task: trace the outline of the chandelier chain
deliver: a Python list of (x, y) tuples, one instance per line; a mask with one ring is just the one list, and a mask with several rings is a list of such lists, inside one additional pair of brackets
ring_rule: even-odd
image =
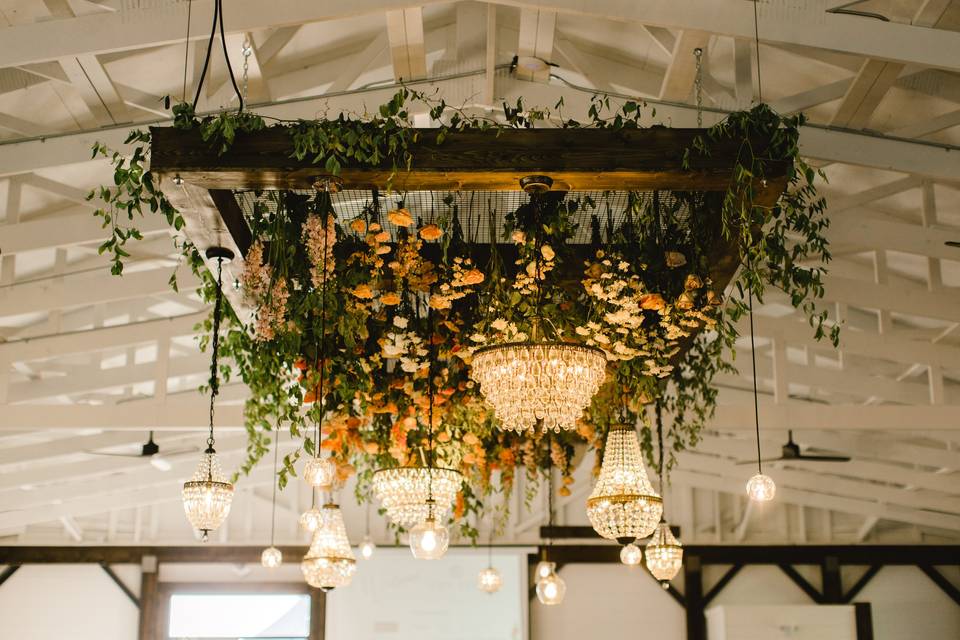
[(209, 435), (207, 440), (208, 452), (212, 452), (214, 444), (215, 401), (219, 391), (219, 334), (222, 311), (222, 301), (223, 297), (222, 286), (222, 269), (223, 257), (217, 257), (217, 283), (212, 330), (212, 355), (210, 373)]
[(703, 118), (703, 104), (702, 100), (703, 78), (702, 57), (703, 59), (703, 49), (699, 47), (694, 49), (694, 53), (696, 60), (695, 90), (697, 113), (697, 124), (698, 128), (702, 128)]
[(248, 98), (249, 78), (249, 59), (252, 54), (252, 43), (250, 42), (249, 35), (245, 33), (241, 51), (243, 56), (242, 79), (242, 97), (245, 102)]

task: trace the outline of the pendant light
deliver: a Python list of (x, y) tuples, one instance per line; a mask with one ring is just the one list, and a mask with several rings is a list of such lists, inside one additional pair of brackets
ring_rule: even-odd
[[(664, 589), (669, 589), (669, 581), (676, 577), (682, 567), (683, 551), (682, 546), (675, 536), (665, 519), (662, 517), (646, 547), (646, 566), (653, 576), (660, 581)], [(662, 407), (658, 398), (655, 408), (659, 449), (658, 471), (660, 488), (661, 492), (665, 492), (664, 475), (664, 457)]]
[[(433, 372), (435, 357), (435, 347), (433, 337), (433, 326), (428, 322), (430, 333), (429, 342), (431, 351), (428, 367), (428, 450), (429, 462), (427, 470), (428, 475), (427, 480), (428, 496), (426, 501), (427, 509), (427, 516), (425, 520), (414, 527), (410, 533), (409, 544), (414, 558), (428, 560), (439, 559), (446, 553), (449, 543), (449, 532), (446, 526), (437, 520), (433, 492), (433, 469), (435, 465), (435, 455), (433, 435), (434, 429), (434, 387)], [(431, 311), (427, 316), (433, 316)]]
[(756, 352), (754, 332), (753, 303), (752, 290), (748, 283), (748, 308), (750, 328), (750, 339), (753, 373), (753, 393), (755, 416), (755, 432), (756, 436), (758, 472), (747, 481), (746, 488), (747, 494), (751, 500), (758, 502), (768, 502), (775, 498), (776, 487), (773, 479), (763, 473), (760, 436), (756, 358)]
[(362, 558), (369, 560), (374, 554), (376, 547), (370, 534), (370, 505), (368, 501), (366, 505), (365, 522), (365, 534), (363, 540), (359, 546), (359, 550)]
[(210, 377), (209, 433), (206, 450), (191, 480), (183, 484), (182, 500), (186, 516), (192, 526), (201, 533), (202, 541), (208, 541), (210, 532), (216, 530), (225, 520), (229, 513), (234, 492), (234, 488), (223, 473), (214, 446), (214, 431), (215, 401), (219, 391), (219, 331), (223, 307), (222, 274), (223, 263), (232, 259), (234, 255), (228, 248), (212, 247), (205, 252), (208, 260), (217, 260), (217, 282), (212, 331), (212, 355)]
[(636, 538), (645, 538), (653, 532), (661, 518), (663, 510), (662, 498), (654, 490), (647, 475), (635, 427), (629, 418), (625, 400), (619, 423), (611, 426), (607, 435), (599, 479), (587, 501), (587, 514), (593, 528), (602, 537), (617, 541), (623, 545), (631, 544)]
[(606, 353), (596, 347), (554, 340), (543, 340), (537, 335), (541, 319), (541, 304), (543, 244), (541, 217), (547, 193), (553, 180), (546, 176), (529, 176), (520, 181), (524, 189), (530, 196), (532, 205), (537, 216), (537, 233), (534, 251), (535, 313), (530, 341), (496, 344), (478, 349), (473, 356), (470, 375), (480, 386), (481, 393), (493, 407), (501, 428), (518, 432), (540, 428), (544, 431), (572, 430), (604, 380), (606, 365)]
[(307, 583), (326, 592), (336, 588), (348, 586), (356, 570), (356, 560), (348, 539), (342, 513), (337, 503), (329, 502), (322, 507), (319, 525), (314, 533), (310, 548), (301, 562), (301, 570)]
[(632, 542), (622, 547), (619, 555), (621, 563), (628, 566), (635, 566), (640, 564), (643, 558), (642, 551), (635, 543)]
[(330, 275), (327, 268), (328, 254), (328, 235), (327, 230), (329, 211), (324, 211), (323, 233), (323, 262), (322, 266), (320, 334), (318, 342), (317, 367), (319, 379), (315, 384), (314, 391), (315, 404), (314, 411), (314, 425), (315, 429), (313, 447), (313, 455), (306, 463), (303, 474), (305, 481), (313, 487), (322, 491), (328, 491), (332, 489), (336, 478), (336, 466), (329, 457), (322, 457), (321, 445), (322, 435), (322, 422), (325, 412), (324, 376), (325, 372), (325, 346), (327, 283)]
[(491, 594), (495, 593), (501, 589), (502, 585), (502, 577), (500, 572), (493, 566), (492, 557), (492, 548), (493, 526), (491, 526), (488, 542), (488, 560), (487, 567), (480, 571), (478, 575), (477, 585), (480, 590), (486, 593)]
[(282, 563), (282, 553), (275, 545), (276, 501), (277, 488), (278, 482), (277, 473), (279, 446), (279, 426), (275, 429), (274, 448), (273, 484), (271, 510), (271, 525), (270, 546), (262, 551), (261, 558), (261, 563), (264, 568), (278, 568)]
[[(543, 547), (541, 560), (536, 569), (537, 576), (536, 589), (537, 598), (540, 603), (549, 606), (559, 605), (563, 600), (566, 588), (565, 581), (556, 573), (556, 563), (549, 560), (549, 549), (552, 545), (552, 538), (548, 538), (547, 545)], [(552, 530), (554, 513), (553, 496), (554, 485), (553, 481), (552, 466), (550, 462), (550, 441), (547, 445), (548, 464), (547, 468), (548, 486), (548, 530)]]

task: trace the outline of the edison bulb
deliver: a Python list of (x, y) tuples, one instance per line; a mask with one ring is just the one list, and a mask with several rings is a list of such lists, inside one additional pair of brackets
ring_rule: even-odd
[(547, 577), (543, 578), (537, 582), (536, 589), (538, 599), (543, 605), (551, 606), (560, 604), (563, 600), (565, 593), (566, 586), (562, 578), (553, 571)]
[(365, 535), (363, 540), (359, 546), (359, 550), (361, 555), (364, 559), (370, 559), (374, 553), (376, 546), (373, 542), (369, 534)]
[(642, 552), (638, 546), (632, 543), (623, 546), (620, 552), (620, 560), (624, 565), (635, 566), (641, 563), (642, 559)]
[(414, 557), (418, 559), (432, 560), (441, 558), (447, 550), (449, 543), (449, 532), (445, 526), (437, 522), (432, 515), (422, 523), (413, 528), (410, 533), (410, 547)]
[(774, 481), (770, 477), (763, 474), (755, 474), (748, 482), (746, 486), (747, 495), (753, 500), (757, 502), (767, 502), (774, 499), (776, 491), (776, 487)]
[(550, 562), (542, 559), (537, 565), (535, 571), (535, 580), (538, 581), (547, 577), (555, 571), (556, 563)]
[(266, 568), (274, 568), (279, 567), (282, 563), (282, 553), (277, 547), (272, 546), (263, 550), (261, 557), (261, 565)]

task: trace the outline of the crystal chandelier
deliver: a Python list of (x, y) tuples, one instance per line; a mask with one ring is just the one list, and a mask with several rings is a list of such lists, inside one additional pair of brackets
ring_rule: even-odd
[(329, 503), (323, 506), (319, 525), (313, 535), (311, 546), (301, 562), (301, 569), (307, 583), (326, 592), (338, 587), (344, 587), (349, 585), (356, 570), (356, 561), (347, 536), (342, 514), (338, 505)]
[(425, 520), (429, 510), (427, 501), (431, 493), (435, 502), (434, 509), (435, 516), (442, 520), (446, 519), (462, 483), (461, 473), (451, 469), (423, 466), (406, 466), (377, 470), (373, 477), (373, 490), (388, 516), (394, 523), (408, 529)]
[(437, 521), (433, 509), (434, 504), (432, 499), (427, 499), (428, 513), (426, 519), (410, 531), (409, 545), (415, 559), (432, 560), (441, 558), (446, 552), (449, 545), (449, 533), (446, 526)]
[(336, 476), (336, 467), (331, 458), (324, 458), (315, 456), (308, 459), (304, 467), (303, 476), (305, 481), (311, 486), (326, 491), (330, 490), (333, 486)]
[(682, 566), (683, 549), (680, 543), (673, 534), (667, 522), (661, 522), (657, 527), (651, 539), (646, 547), (646, 566), (653, 576), (663, 584), (664, 588), (668, 588), (668, 581), (674, 578), (678, 573)]
[(222, 285), (222, 272), (223, 262), (233, 259), (233, 253), (227, 249), (219, 247), (212, 247), (205, 252), (208, 260), (217, 259), (217, 283), (212, 332), (212, 354), (210, 382), (209, 431), (206, 450), (191, 480), (184, 483), (182, 491), (182, 501), (187, 519), (194, 528), (201, 532), (203, 541), (208, 541), (210, 532), (216, 530), (225, 520), (229, 513), (234, 491), (233, 485), (227, 481), (221, 469), (214, 446), (214, 423), (215, 401), (219, 391), (219, 330), (222, 313), (223, 298)]
[(606, 439), (605, 450), (599, 479), (587, 503), (587, 514), (594, 529), (604, 538), (616, 540), (623, 544), (627, 544), (638, 538), (645, 538), (651, 534), (660, 520), (663, 510), (663, 500), (654, 490), (647, 476), (636, 432), (631, 424), (622, 422), (611, 427)]
[(273, 484), (271, 510), (271, 525), (270, 546), (262, 551), (261, 558), (261, 565), (266, 568), (278, 568), (282, 563), (282, 552), (274, 546), (275, 538), (276, 506), (276, 497), (278, 481), (277, 473), (279, 446), (279, 428), (275, 429), (274, 448)]
[(316, 507), (316, 495), (314, 494), (312, 498), (312, 502), (311, 507), (300, 515), (298, 522), (300, 527), (305, 531), (311, 533), (315, 532), (321, 525), (323, 514), (321, 510)]
[(502, 585), (502, 578), (500, 572), (495, 568), (491, 566), (482, 570), (478, 576), (478, 588), (482, 591), (491, 594), (495, 593), (501, 589)]
[(427, 420), (428, 430), (427, 462), (424, 466), (414, 465), (376, 470), (372, 482), (374, 492), (389, 517), (395, 524), (408, 529), (425, 522), (429, 518), (442, 521), (446, 519), (453, 502), (462, 485), (463, 479), (461, 474), (455, 470), (436, 466), (433, 438), (434, 412), (434, 364), (435, 358), (433, 341), (430, 340), (430, 355), (427, 376), (429, 404)]
[(638, 546), (632, 542), (622, 547), (620, 554), (620, 560), (622, 564), (629, 566), (635, 566), (641, 563), (642, 559), (642, 552)]
[[(536, 290), (534, 323), (531, 342), (515, 342), (491, 345), (477, 350), (472, 359), (471, 376), (480, 386), (481, 393), (493, 407), (502, 429), (519, 432), (540, 427), (544, 432), (576, 429), (576, 423), (599, 389), (605, 377), (606, 357), (603, 351), (596, 347), (557, 341), (539, 340), (536, 335), (539, 329), (543, 247), (539, 222), (533, 267)], [(531, 203), (539, 216), (544, 204), (543, 194), (553, 183), (547, 176), (529, 176), (521, 181), (525, 190), (531, 194)]]

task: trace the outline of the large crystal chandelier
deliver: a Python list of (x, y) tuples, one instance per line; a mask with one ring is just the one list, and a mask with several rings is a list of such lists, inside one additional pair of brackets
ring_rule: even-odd
[[(520, 432), (539, 427), (544, 431), (572, 430), (604, 380), (607, 356), (597, 347), (538, 339), (537, 332), (539, 328), (543, 250), (541, 225), (537, 224), (538, 233), (534, 254), (533, 277), (536, 288), (535, 309), (532, 342), (515, 342), (493, 345), (476, 350), (471, 365), (471, 376), (479, 384), (482, 394), (493, 407), (502, 429)], [(534, 210), (539, 216), (544, 205), (543, 193), (551, 187), (552, 180), (545, 176), (530, 176), (521, 182), (530, 195)]]
[(326, 591), (349, 585), (356, 570), (356, 560), (348, 539), (342, 514), (338, 505), (329, 503), (321, 509), (320, 524), (314, 533), (310, 548), (301, 563), (301, 569), (305, 579), (310, 586)]
[(223, 263), (232, 259), (234, 254), (229, 250), (219, 247), (212, 247), (205, 252), (208, 259), (217, 261), (217, 283), (212, 332), (212, 357), (209, 384), (210, 388), (209, 431), (206, 450), (192, 478), (182, 486), (182, 500), (186, 516), (191, 525), (202, 534), (202, 541), (208, 541), (210, 532), (216, 530), (225, 520), (229, 513), (234, 492), (234, 486), (226, 480), (219, 463), (214, 446), (214, 423), (215, 401), (219, 391), (219, 330), (222, 313), (223, 298), (222, 285), (222, 271)]
[(653, 532), (661, 518), (663, 510), (663, 500), (654, 490), (647, 476), (636, 432), (632, 424), (622, 422), (611, 427), (606, 439), (605, 450), (599, 479), (587, 501), (587, 514), (594, 529), (604, 538), (616, 540), (625, 545), (638, 538), (645, 538)]
[(428, 442), (426, 464), (380, 469), (374, 473), (372, 482), (374, 492), (390, 519), (401, 527), (411, 529), (430, 519), (436, 524), (445, 520), (462, 484), (462, 474), (455, 470), (436, 466), (433, 438), (434, 426), (434, 345), (430, 340), (431, 350), (427, 374), (428, 396)]
[(682, 567), (683, 548), (672, 532), (669, 525), (665, 522), (661, 522), (657, 527), (651, 539), (646, 547), (646, 565), (653, 576), (667, 587), (667, 582), (675, 577)]

